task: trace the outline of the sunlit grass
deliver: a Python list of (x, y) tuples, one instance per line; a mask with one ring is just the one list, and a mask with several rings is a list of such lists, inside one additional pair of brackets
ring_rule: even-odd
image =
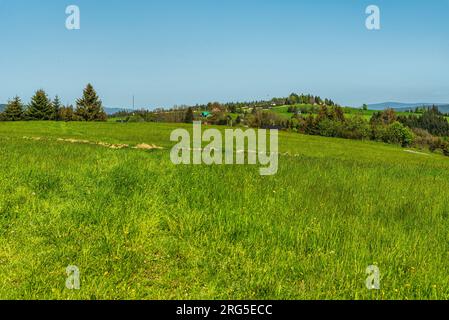
[[(74, 123), (35, 122), (31, 123), (0, 123), (0, 299), (318, 299), (449, 299), (449, 196), (449, 160), (443, 156), (411, 154), (398, 147), (377, 143), (307, 136), (290, 133), (280, 133), (280, 150), (287, 155), (280, 156), (278, 175), (261, 177), (257, 166), (174, 166), (170, 161), (170, 132), (179, 126), (163, 124)], [(141, 143), (155, 144), (166, 149), (149, 151), (130, 149), (114, 150), (93, 145), (61, 142), (57, 138), (72, 138), (135, 145)], [(375, 292), (365, 289), (366, 267), (373, 264), (379, 266), (381, 273), (381, 290)], [(65, 288), (67, 265), (77, 265), (81, 272), (81, 291), (71, 291)], [(23, 136), (44, 138), (40, 140), (24, 140)]]

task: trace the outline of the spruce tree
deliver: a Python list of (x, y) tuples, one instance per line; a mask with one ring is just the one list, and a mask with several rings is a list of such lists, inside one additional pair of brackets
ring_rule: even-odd
[(86, 121), (105, 121), (107, 117), (102, 106), (102, 103), (92, 85), (88, 84), (84, 90), (82, 98), (77, 100), (76, 114), (81, 120)]
[(26, 113), (27, 118), (31, 120), (51, 120), (53, 113), (53, 108), (51, 102), (48, 97), (44, 90), (40, 90), (36, 91), (35, 95), (32, 97)]
[(52, 103), (52, 107), (53, 111), (52, 120), (60, 121), (60, 111), (62, 106), (58, 95), (56, 95)]
[(23, 120), (23, 105), (20, 98), (17, 95), (16, 97), (9, 101), (4, 111), (4, 119), (8, 121), (16, 121)]

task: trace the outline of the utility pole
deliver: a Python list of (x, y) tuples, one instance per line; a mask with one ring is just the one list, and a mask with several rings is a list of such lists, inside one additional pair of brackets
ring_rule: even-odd
[(133, 94), (132, 101), (132, 108), (134, 111), (135, 107), (135, 97)]

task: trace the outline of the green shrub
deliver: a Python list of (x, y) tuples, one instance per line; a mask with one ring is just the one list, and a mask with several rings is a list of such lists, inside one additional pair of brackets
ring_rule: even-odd
[(364, 140), (366, 139), (370, 139), (371, 135), (371, 129), (369, 124), (367, 120), (366, 120), (362, 117), (358, 115), (355, 116), (347, 119), (345, 123), (343, 134), (343, 138), (356, 139)]
[(384, 142), (395, 144), (399, 144), (404, 147), (411, 145), (413, 142), (413, 137), (414, 137), (413, 133), (410, 129), (399, 122), (397, 122), (397, 121), (386, 127), (386, 129), (385, 133), (383, 137)]
[(377, 112), (373, 113), (372, 118), (371, 116), (370, 123), (373, 125), (388, 125), (392, 124), (397, 121), (397, 117), (396, 113), (393, 109), (389, 108), (381, 112)]
[(438, 145), (440, 138), (434, 136), (427, 131), (428, 130), (417, 128), (412, 128), (413, 134), (414, 132), (414, 137), (413, 146), (422, 149), (427, 148), (432, 149), (432, 146)]
[(385, 142), (387, 133), (386, 134), (387, 128), (385, 125), (373, 125), (371, 129), (371, 139), (377, 141), (381, 141)]
[(343, 128), (343, 123), (338, 121), (334, 121), (329, 119), (324, 119), (317, 123), (317, 126), (319, 134), (319, 135), (327, 137), (340, 137), (342, 136)]

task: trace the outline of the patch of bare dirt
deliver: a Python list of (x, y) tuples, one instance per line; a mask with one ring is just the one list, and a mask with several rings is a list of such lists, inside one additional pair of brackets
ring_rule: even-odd
[(157, 146), (153, 144), (149, 145), (150, 144), (141, 143), (143, 144), (139, 144), (136, 146), (132, 148), (136, 149), (151, 150), (159, 149), (158, 150), (163, 149), (164, 148)]
[[(130, 148), (130, 145), (126, 144), (115, 144), (103, 142), (95, 142), (87, 140), (78, 139), (70, 138), (59, 138), (55, 141), (77, 144), (85, 144), (96, 145), (116, 150)], [(148, 144), (142, 143), (131, 148), (135, 149), (146, 150), (159, 150), (164, 148), (157, 146), (153, 144)], [(39, 137), (28, 137), (24, 136), (23, 139), (32, 140), (37, 141), (44, 140), (43, 138)]]

